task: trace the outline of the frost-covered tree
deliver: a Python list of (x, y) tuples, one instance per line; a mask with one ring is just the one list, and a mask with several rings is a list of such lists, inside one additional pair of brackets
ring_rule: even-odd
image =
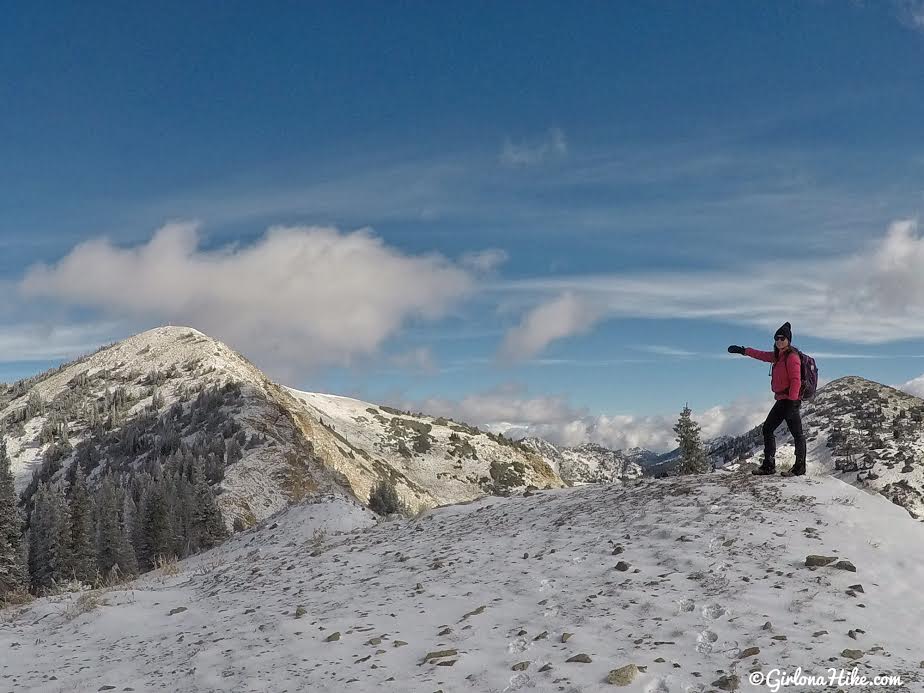
[[(120, 520), (120, 509), (129, 507), (127, 502), (123, 505), (119, 492), (110, 476), (106, 476), (101, 483), (97, 498), (98, 512), (96, 538), (97, 564), (101, 574), (106, 578), (114, 576), (131, 577), (137, 574), (138, 568), (133, 549), (128, 538), (127, 527)], [(128, 514), (123, 510), (126, 520)]]
[(165, 476), (164, 485), (169, 515), (171, 519), (173, 534), (173, 544), (176, 555), (181, 557), (190, 554), (190, 545), (193, 501), (191, 484), (181, 469), (177, 469)]
[(700, 437), (700, 427), (692, 418), (692, 413), (689, 407), (685, 406), (681, 413), (677, 423), (673, 429), (676, 435), (680, 450), (680, 460), (677, 466), (677, 473), (681, 475), (706, 473), (711, 470), (711, 466), (706, 458), (705, 452)]
[(230, 466), (240, 461), (243, 457), (243, 451), (238, 437), (230, 439), (227, 443), (226, 448), (226, 465)]
[(38, 415), (44, 415), (46, 408), (46, 404), (37, 390), (31, 390), (28, 399), (24, 412), (24, 420), (27, 421)]
[(164, 408), (165, 400), (159, 389), (155, 387), (153, 394), (152, 393), (151, 410), (158, 411)]
[(137, 520), (139, 529), (136, 535), (140, 544), (135, 546), (140, 570), (150, 570), (156, 565), (158, 558), (167, 558), (176, 556), (174, 531), (165, 483), (161, 475), (152, 479), (145, 487)]
[(80, 465), (75, 464), (75, 476), (68, 493), (70, 526), (70, 548), (69, 553), (71, 574), (75, 579), (85, 583), (91, 583), (95, 577), (96, 571), (95, 549), (93, 538), (93, 513), (92, 500), (87, 488), (85, 477)]
[(190, 547), (192, 552), (207, 550), (222, 542), (227, 536), (227, 532), (220, 509), (206, 478), (204, 467), (200, 458), (193, 467), (192, 506), (190, 529)]
[(30, 520), (29, 570), (33, 587), (37, 589), (50, 588), (56, 583), (64, 582), (70, 579), (69, 526), (66, 501), (60, 488), (42, 483), (39, 487)]
[(21, 533), (21, 522), (18, 512), (10, 459), (7, 453), (6, 440), (0, 440), (0, 603), (2, 603), (7, 595), (24, 589), (26, 585), (26, 570), (22, 558)]

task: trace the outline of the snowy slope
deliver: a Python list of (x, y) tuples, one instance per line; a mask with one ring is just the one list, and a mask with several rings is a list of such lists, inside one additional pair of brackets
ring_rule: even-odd
[(542, 488), (563, 486), (562, 482), (547, 461), (527, 447), (513, 441), (451, 420), (396, 410), (343, 396), (304, 392), (287, 388), (305, 415), (305, 424), (312, 427), (312, 440), (320, 428), (338, 439), (332, 449), (325, 449), (324, 453), (330, 464), (346, 476), (358, 497), (366, 499), (377, 478), (388, 478), (394, 482), (403, 501), (416, 510), (441, 505), (472, 500), (496, 489), (501, 491), (532, 486)]
[[(879, 690), (920, 691), (924, 686), (921, 644), (924, 639), (923, 562), (924, 528), (891, 503), (830, 478), (787, 480), (717, 472), (712, 475), (553, 490), (515, 498), (485, 498), (466, 505), (435, 509), (414, 520), (375, 523), (364, 509), (341, 500), (294, 507), (262, 526), (238, 534), (222, 547), (179, 564), (179, 575), (150, 574), (128, 586), (102, 593), (53, 597), (1, 612), (0, 639), (2, 689), (51, 693), (76, 690), (265, 691), (572, 691), (609, 690), (608, 673), (630, 664), (640, 669), (625, 691), (654, 692), (731, 690), (730, 677), (739, 677), (739, 690), (769, 690), (748, 683), (748, 672), (782, 669), (826, 676), (829, 668), (857, 668), (860, 675), (902, 675), (905, 684)], [(806, 557), (817, 553), (850, 561), (856, 570), (805, 567)]]

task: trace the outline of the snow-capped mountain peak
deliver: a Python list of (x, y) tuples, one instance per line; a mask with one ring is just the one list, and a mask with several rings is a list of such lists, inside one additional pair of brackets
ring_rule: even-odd
[[(190, 327), (164, 326), (144, 332), (37, 376), (0, 389), (0, 416), (18, 491), (32, 491), (38, 482), (60, 478), (79, 456), (91, 485), (107, 472), (128, 476), (166, 461), (179, 447), (196, 444), (208, 463), (227, 523), (248, 526), (310, 493), (339, 490), (366, 503), (377, 483), (393, 484), (402, 503), (411, 511), (473, 499), (488, 493), (505, 493), (531, 485), (541, 488), (561, 486), (563, 482), (540, 454), (508, 438), (461, 423), (348, 398), (288, 389), (271, 381), (258, 368), (228, 346)], [(171, 443), (165, 447), (165, 430)]]

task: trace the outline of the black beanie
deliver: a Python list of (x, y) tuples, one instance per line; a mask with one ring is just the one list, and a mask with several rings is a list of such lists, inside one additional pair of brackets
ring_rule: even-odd
[(786, 322), (775, 332), (774, 337), (779, 336), (785, 336), (787, 340), (791, 343), (792, 337), (791, 326), (789, 322)]

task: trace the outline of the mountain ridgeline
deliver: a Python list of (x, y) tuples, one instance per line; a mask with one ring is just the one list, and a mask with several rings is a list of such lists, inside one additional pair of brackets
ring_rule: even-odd
[[(668, 473), (676, 459), (642, 450), (613, 451), (591, 443), (563, 449), (537, 437), (518, 441), (446, 418), (400, 410), (341, 396), (297, 391), (271, 382), (259, 369), (225, 345), (191, 328), (163, 327), (145, 332), (32, 378), (0, 387), (0, 427), (26, 533), (20, 541), (34, 589), (45, 589), (72, 577), (89, 582), (94, 576), (129, 575), (152, 568), (170, 557), (183, 557), (205, 549), (306, 497), (333, 493), (368, 504), (374, 489), (388, 488), (395, 505), (411, 513), (486, 496), (588, 483), (625, 481)], [(828, 384), (804, 409), (811, 468), (878, 491), (916, 516), (924, 511), (922, 475), (924, 400), (859, 378), (845, 378)], [(718, 468), (758, 458), (762, 446), (759, 427), (741, 436), (706, 442), (708, 458)], [(781, 457), (786, 456), (786, 431), (781, 429)]]

